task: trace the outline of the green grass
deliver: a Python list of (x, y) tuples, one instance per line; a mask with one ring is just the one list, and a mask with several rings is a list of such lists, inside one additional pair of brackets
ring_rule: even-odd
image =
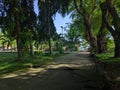
[(51, 56), (47, 55), (43, 53), (39, 53), (41, 54), (34, 56), (36, 57), (30, 57), (27, 53), (25, 56), (25, 60), (22, 62), (17, 61), (17, 53), (10, 53), (4, 52), (6, 53), (0, 53), (0, 75), (10, 73), (18, 70), (25, 69), (32, 67), (40, 67), (46, 64), (50, 61), (54, 59), (54, 58), (62, 55), (64, 54), (54, 54)]
[(96, 54), (94, 55), (98, 58), (96, 59), (103, 62), (110, 62), (108, 63), (116, 62), (120, 62), (120, 58), (114, 58), (114, 53), (103, 53), (101, 54)]

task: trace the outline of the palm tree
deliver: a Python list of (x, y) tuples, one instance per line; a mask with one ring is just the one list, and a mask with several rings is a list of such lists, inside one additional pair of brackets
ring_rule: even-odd
[(45, 30), (48, 31), (48, 34), (45, 34), (48, 36), (46, 36), (48, 40), (49, 46), (49, 53), (52, 54), (52, 48), (51, 41), (52, 37), (55, 32), (55, 28), (53, 22), (52, 16), (55, 15), (56, 12), (58, 12), (62, 13), (63, 16), (66, 12), (68, 8), (67, 8), (70, 1), (71, 0), (63, 0), (65, 1), (57, 0), (43, 0), (45, 1), (41, 0), (38, 0), (39, 10), (39, 17), (38, 15), (39, 19), (39, 24), (41, 25), (41, 29), (44, 29), (45, 32)]
[(9, 32), (10, 35), (16, 39), (17, 46), (18, 56), (18, 60), (23, 61), (24, 57), (24, 51), (26, 42), (31, 40), (32, 39), (28, 37), (31, 37), (31, 34), (29, 34), (32, 30), (34, 26), (35, 22), (36, 18), (35, 20), (35, 15), (33, 7), (33, 0), (15, 0), (9, 1), (11, 0), (5, 0), (4, 5), (6, 13), (4, 24), (4, 26), (3, 30)]

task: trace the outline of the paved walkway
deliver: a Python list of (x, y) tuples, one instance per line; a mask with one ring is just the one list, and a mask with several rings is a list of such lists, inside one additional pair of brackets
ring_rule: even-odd
[(17, 72), (6, 76), (1, 78), (0, 81), (0, 90), (102, 90), (103, 84), (101, 80), (101, 76), (97, 73), (96, 72), (95, 66), (93, 62), (92, 63), (90, 56), (89, 58), (89, 53), (85, 52), (80, 52), (82, 53), (74, 53), (59, 57), (54, 60), (45, 67), (47, 68), (32, 68), (30, 69), (26, 72)]

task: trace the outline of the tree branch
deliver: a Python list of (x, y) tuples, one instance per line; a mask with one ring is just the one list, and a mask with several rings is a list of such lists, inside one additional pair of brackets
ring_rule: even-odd
[(82, 13), (85, 15), (83, 16), (88, 15), (87, 12), (88, 11), (84, 8), (86, 7), (82, 5), (85, 5), (83, 4), (83, 0), (80, 0), (80, 9), (82, 9)]
[(112, 4), (112, 0), (106, 0), (106, 4), (109, 12), (112, 16), (114, 19), (114, 17), (118, 17), (119, 18), (116, 10), (115, 9), (115, 8)]
[(112, 34), (116, 33), (115, 32), (113, 28), (112, 29), (112, 24), (111, 26), (107, 20), (105, 20), (105, 23), (107, 28), (111, 33)]
[(108, 14), (107, 16), (108, 13), (107, 6), (106, 7), (106, 2), (102, 2), (104, 3), (100, 4), (100, 6), (102, 14), (102, 19), (103, 21), (101, 22), (104, 22), (108, 30), (112, 33), (114, 33), (114, 28), (113, 30), (112, 25), (110, 25), (107, 19)]
[(95, 1), (97, 0), (94, 0), (93, 8), (92, 9), (89, 15), (90, 15), (89, 17), (90, 19), (95, 11), (96, 11), (97, 7), (95, 4), (97, 3)]
[[(80, 15), (84, 16), (84, 15), (80, 10), (77, 5), (76, 0), (74, 0), (74, 4), (75, 8)], [(81, 7), (81, 4), (80, 5)]]
[(113, 19), (114, 23), (113, 23), (115, 30), (119, 32), (120, 32), (119, 29), (120, 29), (120, 25), (119, 22), (120, 24), (120, 19), (118, 14), (117, 11), (112, 3), (113, 0), (106, 0), (106, 2), (107, 8), (109, 12)]

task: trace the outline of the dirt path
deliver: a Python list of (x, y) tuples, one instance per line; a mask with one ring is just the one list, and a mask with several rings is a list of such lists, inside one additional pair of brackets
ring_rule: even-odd
[(102, 90), (102, 84), (100, 75), (96, 73), (96, 71), (94, 63), (92, 63), (90, 56), (89, 58), (89, 53), (85, 53), (84, 52), (80, 53), (74, 53), (63, 56), (60, 57), (55, 59), (53, 62), (49, 63), (49, 65), (45, 68), (32, 68), (30, 69), (26, 72), (18, 72), (7, 75), (6, 75), (0, 79), (0, 90)]

